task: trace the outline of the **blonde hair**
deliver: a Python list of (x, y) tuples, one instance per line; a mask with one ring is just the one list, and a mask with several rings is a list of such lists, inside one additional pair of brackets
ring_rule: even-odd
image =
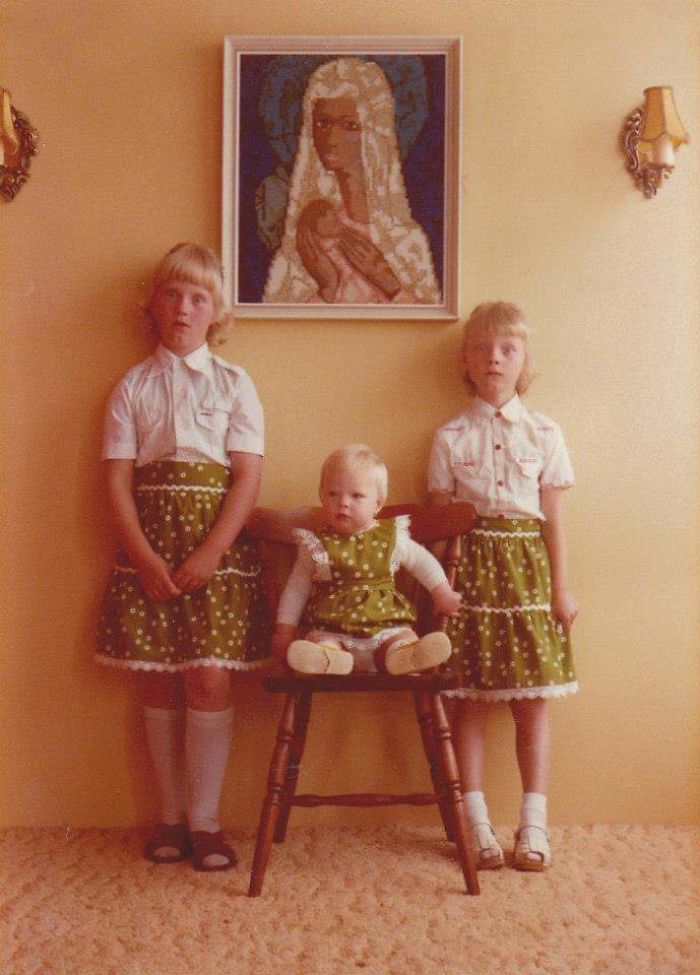
[(153, 274), (151, 296), (144, 310), (150, 330), (158, 337), (157, 325), (151, 309), (151, 305), (159, 288), (171, 279), (191, 284), (206, 289), (212, 296), (214, 307), (214, 318), (207, 334), (207, 342), (211, 345), (220, 345), (225, 341), (232, 323), (232, 317), (226, 308), (223, 293), (223, 272), (221, 264), (213, 251), (206, 247), (192, 243), (179, 243), (169, 250), (156, 266)]
[(360, 471), (374, 474), (378, 498), (381, 506), (385, 503), (388, 492), (388, 474), (386, 466), (382, 459), (366, 445), (358, 443), (347, 445), (331, 453), (324, 461), (321, 470), (320, 476), (319, 493), (323, 490), (325, 484), (329, 477), (338, 472), (345, 471), (355, 472)]
[(529, 348), (530, 329), (523, 311), (517, 305), (503, 301), (481, 303), (474, 308), (464, 325), (461, 354), (464, 371), (463, 376), (466, 387), (475, 396), (477, 391), (467, 371), (465, 359), (467, 345), (476, 335), (517, 337), (523, 341), (525, 355), (523, 367), (516, 385), (516, 392), (521, 395), (526, 391), (534, 378), (534, 366)]

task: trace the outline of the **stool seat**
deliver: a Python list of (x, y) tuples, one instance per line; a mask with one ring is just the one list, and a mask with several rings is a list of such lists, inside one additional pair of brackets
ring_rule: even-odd
[(413, 693), (430, 692), (434, 693), (456, 688), (460, 684), (455, 674), (444, 672), (434, 672), (397, 676), (381, 673), (372, 674), (362, 673), (352, 673), (344, 676), (332, 675), (320, 675), (300, 676), (289, 670), (288, 674), (277, 676), (270, 676), (263, 681), (264, 689), (272, 693), (301, 693), (310, 690), (314, 693), (335, 692), (409, 692)]

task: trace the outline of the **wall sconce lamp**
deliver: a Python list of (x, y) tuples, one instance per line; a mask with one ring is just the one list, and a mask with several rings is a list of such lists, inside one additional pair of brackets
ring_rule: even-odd
[(688, 143), (690, 139), (680, 119), (674, 103), (673, 90), (670, 86), (657, 86), (644, 89), (645, 104), (637, 108), (626, 118), (622, 134), (622, 146), (628, 158), (627, 168), (631, 173), (638, 188), (649, 198), (655, 195), (663, 180), (669, 177), (675, 162), (674, 153), (682, 143)]

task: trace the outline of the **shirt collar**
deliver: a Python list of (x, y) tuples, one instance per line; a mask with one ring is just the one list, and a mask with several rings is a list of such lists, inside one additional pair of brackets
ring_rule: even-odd
[(174, 365), (179, 360), (183, 362), (191, 369), (209, 375), (212, 354), (206, 342), (185, 357), (177, 356), (160, 343), (152, 357), (151, 367), (149, 371), (150, 375), (157, 375)]
[(485, 401), (477, 397), (474, 399), (471, 410), (477, 417), (486, 421), (491, 421), (494, 417), (499, 416), (512, 423), (518, 422), (522, 416), (523, 406), (519, 397), (516, 393), (508, 402), (498, 409)]

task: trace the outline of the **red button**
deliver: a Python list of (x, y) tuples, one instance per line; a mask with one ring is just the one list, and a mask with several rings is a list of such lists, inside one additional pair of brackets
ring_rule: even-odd
[(498, 481), (497, 482), (497, 486), (501, 487), (504, 486), (504, 481), (500, 480)]
[(500, 450), (501, 448), (501, 444), (495, 444), (494, 449), (496, 450)]
[(502, 415), (503, 414), (499, 411), (496, 411), (494, 415), (496, 418), (500, 418)]

